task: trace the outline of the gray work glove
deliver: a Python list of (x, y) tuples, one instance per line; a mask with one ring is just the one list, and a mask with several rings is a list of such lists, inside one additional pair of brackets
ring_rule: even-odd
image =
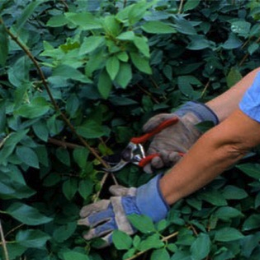
[(98, 237), (104, 240), (102, 247), (110, 245), (112, 242), (112, 232), (117, 229), (118, 229), (130, 235), (134, 234), (136, 231), (132, 226), (127, 217), (132, 214), (145, 215), (150, 217), (155, 223), (166, 217), (169, 207), (162, 195), (159, 186), (159, 181), (162, 175), (157, 175), (147, 183), (137, 188), (127, 188), (117, 185), (111, 186), (110, 191), (114, 196), (107, 200), (101, 200), (95, 203), (83, 207), (80, 212), (81, 219), (77, 222), (80, 225), (86, 226), (90, 228), (84, 235), (85, 240), (90, 240)]
[(165, 114), (159, 114), (151, 118), (143, 127), (143, 131), (146, 133), (150, 132), (158, 126), (162, 122), (171, 118), (176, 117), (180, 120), (175, 124), (166, 128), (159, 133), (155, 135), (147, 151), (147, 155), (152, 154), (159, 153), (161, 156), (153, 158), (151, 162), (144, 167), (144, 172), (151, 173), (153, 167), (157, 169), (164, 167), (169, 167), (174, 165), (181, 157), (181, 153), (186, 153), (189, 149), (196, 141), (200, 136), (201, 134), (195, 125), (201, 122), (208, 121), (212, 121), (215, 126), (218, 122), (218, 119), (214, 112), (209, 108), (205, 105), (197, 102), (190, 101), (183, 105), (180, 109), (173, 113)]

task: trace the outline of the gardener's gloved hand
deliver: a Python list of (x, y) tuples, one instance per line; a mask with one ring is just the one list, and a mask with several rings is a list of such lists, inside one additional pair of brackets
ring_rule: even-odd
[(125, 232), (130, 235), (135, 233), (134, 229), (131, 225), (127, 217), (132, 214), (145, 215), (150, 217), (155, 223), (166, 217), (169, 207), (162, 197), (159, 185), (159, 181), (162, 175), (157, 175), (155, 178), (151, 179), (148, 183), (143, 185), (138, 188), (127, 188), (117, 185), (111, 186), (110, 191), (114, 196), (107, 200), (101, 200), (95, 203), (83, 207), (80, 212), (81, 219), (78, 222), (79, 225), (84, 225), (91, 228), (83, 237), (87, 240), (98, 237), (102, 238), (105, 242), (103, 246), (111, 245), (112, 241), (112, 231), (118, 229)]
[(148, 164), (144, 167), (144, 171), (148, 173), (152, 173), (152, 167), (158, 169), (164, 167), (169, 167), (178, 161), (181, 157), (179, 152), (186, 153), (190, 147), (194, 144), (201, 134), (195, 126), (197, 124), (201, 122), (210, 121), (214, 123), (215, 126), (218, 122), (218, 119), (214, 112), (209, 108), (205, 105), (200, 103), (190, 101), (183, 105), (180, 109), (173, 113), (165, 114), (159, 114), (151, 118), (143, 127), (143, 132), (150, 132), (160, 124), (160, 123), (173, 117), (178, 117), (179, 121), (175, 124), (166, 128), (154, 137), (147, 151), (148, 156), (150, 154), (159, 153), (161, 157), (156, 157)]

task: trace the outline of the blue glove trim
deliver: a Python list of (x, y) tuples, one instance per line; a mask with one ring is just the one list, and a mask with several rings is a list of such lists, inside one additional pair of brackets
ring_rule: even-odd
[(185, 115), (186, 113), (191, 112), (197, 116), (200, 120), (201, 122), (206, 121), (211, 121), (215, 124), (213, 125), (217, 125), (219, 122), (217, 115), (207, 106), (205, 104), (193, 101), (189, 101), (182, 106), (175, 112), (174, 113), (181, 117)]
[(155, 178), (151, 179), (148, 183), (137, 188), (136, 199), (136, 205), (139, 210), (141, 214), (149, 216), (154, 222), (157, 222), (165, 218), (169, 210), (169, 206), (164, 199), (161, 193), (159, 185), (159, 181), (162, 175), (157, 175)]

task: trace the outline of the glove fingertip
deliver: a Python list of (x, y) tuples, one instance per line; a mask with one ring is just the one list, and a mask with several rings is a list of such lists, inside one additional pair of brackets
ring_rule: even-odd
[(163, 167), (164, 166), (163, 159), (162, 161), (161, 157), (157, 156), (158, 157), (153, 158), (151, 162), (152, 166), (157, 169), (159, 169)]
[(153, 173), (152, 168), (150, 163), (146, 164), (143, 168), (144, 172), (148, 174), (152, 174)]

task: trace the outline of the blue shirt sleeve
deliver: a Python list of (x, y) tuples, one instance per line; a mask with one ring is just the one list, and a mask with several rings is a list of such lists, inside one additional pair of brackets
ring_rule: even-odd
[(256, 76), (252, 85), (245, 93), (242, 99), (239, 104), (240, 109), (247, 115), (254, 120), (259, 122), (260, 124), (260, 74), (259, 72)]

